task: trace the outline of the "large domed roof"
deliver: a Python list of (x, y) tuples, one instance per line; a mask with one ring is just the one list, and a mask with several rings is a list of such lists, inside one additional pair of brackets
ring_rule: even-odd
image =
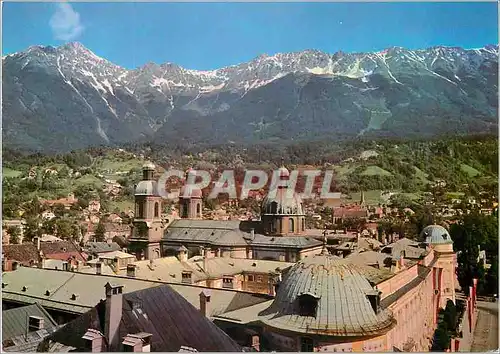
[(453, 242), (447, 230), (443, 226), (437, 225), (429, 225), (422, 230), (421, 237), (425, 239), (426, 244), (452, 244)]
[[(390, 312), (380, 308), (375, 310), (368, 296), (374, 296), (378, 291), (374, 289), (359, 267), (344, 259), (323, 253), (319, 255), (307, 257), (297, 263), (288, 271), (278, 289), (276, 297), (271, 306), (259, 314), (261, 321), (268, 326), (287, 331), (298, 333), (308, 333), (321, 335), (349, 337), (376, 335), (385, 333), (395, 325), (395, 320)], [(304, 313), (304, 301), (315, 304), (311, 313)]]

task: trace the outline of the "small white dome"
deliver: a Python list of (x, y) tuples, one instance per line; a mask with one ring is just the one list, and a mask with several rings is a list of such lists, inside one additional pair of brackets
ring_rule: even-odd
[(452, 244), (453, 242), (447, 230), (443, 226), (437, 225), (429, 225), (423, 229), (421, 235), (425, 240), (426, 244)]

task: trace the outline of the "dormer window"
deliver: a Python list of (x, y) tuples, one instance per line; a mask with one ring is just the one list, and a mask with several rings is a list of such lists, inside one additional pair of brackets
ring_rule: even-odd
[(182, 283), (191, 284), (192, 282), (192, 273), (187, 271), (183, 271), (185, 272), (182, 272)]
[(315, 317), (317, 312), (319, 297), (313, 294), (309, 293), (303, 293), (305, 294), (301, 294), (298, 298), (299, 310), (299, 315), (302, 316), (306, 316)]
[(223, 277), (223, 288), (233, 289), (233, 278), (231, 277)]

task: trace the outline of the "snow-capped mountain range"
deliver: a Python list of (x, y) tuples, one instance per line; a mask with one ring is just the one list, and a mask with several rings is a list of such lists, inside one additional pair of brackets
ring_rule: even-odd
[(79, 43), (69, 43), (58, 47), (33, 46), (24, 51), (3, 57), (3, 108), (4, 142), (17, 147), (47, 150), (66, 150), (98, 144), (110, 144), (145, 139), (203, 142), (251, 141), (274, 139), (295, 139), (342, 134), (355, 136), (360, 134), (391, 135), (424, 135), (447, 132), (462, 133), (495, 130), (498, 107), (498, 46), (489, 45), (479, 49), (464, 49), (456, 47), (436, 47), (420, 50), (408, 50), (398, 46), (376, 53), (341, 53), (329, 54), (314, 50), (259, 56), (249, 62), (210, 71), (189, 70), (172, 63), (158, 64), (150, 63), (134, 70), (128, 70), (99, 57)]

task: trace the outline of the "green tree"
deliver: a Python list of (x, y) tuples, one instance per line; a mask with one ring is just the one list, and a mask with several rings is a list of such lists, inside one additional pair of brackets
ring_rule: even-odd
[(446, 322), (445, 322), (441, 320), (438, 325), (438, 326), (435, 331), (431, 351), (445, 351), (450, 348), (450, 344), (451, 338), (447, 327)]
[(9, 243), (14, 244), (19, 244), (20, 242), (21, 231), (19, 227), (17, 226), (11, 226), (7, 228), (7, 232), (9, 235)]
[(491, 265), (486, 274), (485, 281), (485, 292), (490, 295), (497, 294), (498, 294), (499, 290), (498, 275), (498, 256), (493, 256), (490, 261)]
[(409, 197), (406, 195), (399, 193), (391, 196), (389, 201), (389, 205), (394, 208), (399, 208), (397, 209), (401, 210), (405, 208), (411, 208), (414, 204), (413, 200)]
[(62, 239), (67, 240), (71, 239), (72, 235), (72, 226), (71, 221), (65, 218), (61, 218), (56, 221), (56, 236)]
[(34, 237), (41, 237), (42, 233), (42, 228), (39, 226), (40, 224), (38, 217), (27, 217), (24, 232), (24, 239), (30, 242), (32, 242)]
[(478, 278), (478, 292), (484, 288), (485, 274), (483, 266), (477, 262), (479, 254), (479, 246), (483, 249), (492, 257), (498, 256), (498, 229), (497, 218), (494, 216), (481, 214), (476, 211), (461, 218), (457, 224), (453, 224), (450, 229), (450, 233), (457, 253), (458, 267), (457, 274), (460, 285), (464, 291), (472, 284), (472, 278)]
[(106, 229), (103, 220), (101, 219), (96, 227), (94, 235), (95, 235), (95, 240), (98, 242), (104, 242), (105, 240), (105, 235)]
[(55, 233), (56, 229), (56, 219), (54, 218), (50, 219), (47, 219), (42, 222), (42, 228), (44, 233), (53, 235)]
[(446, 324), (446, 326), (451, 333), (452, 334), (454, 334), (457, 323), (457, 311), (454, 303), (450, 300), (448, 300), (446, 304), (446, 306), (443, 313), (443, 320)]

